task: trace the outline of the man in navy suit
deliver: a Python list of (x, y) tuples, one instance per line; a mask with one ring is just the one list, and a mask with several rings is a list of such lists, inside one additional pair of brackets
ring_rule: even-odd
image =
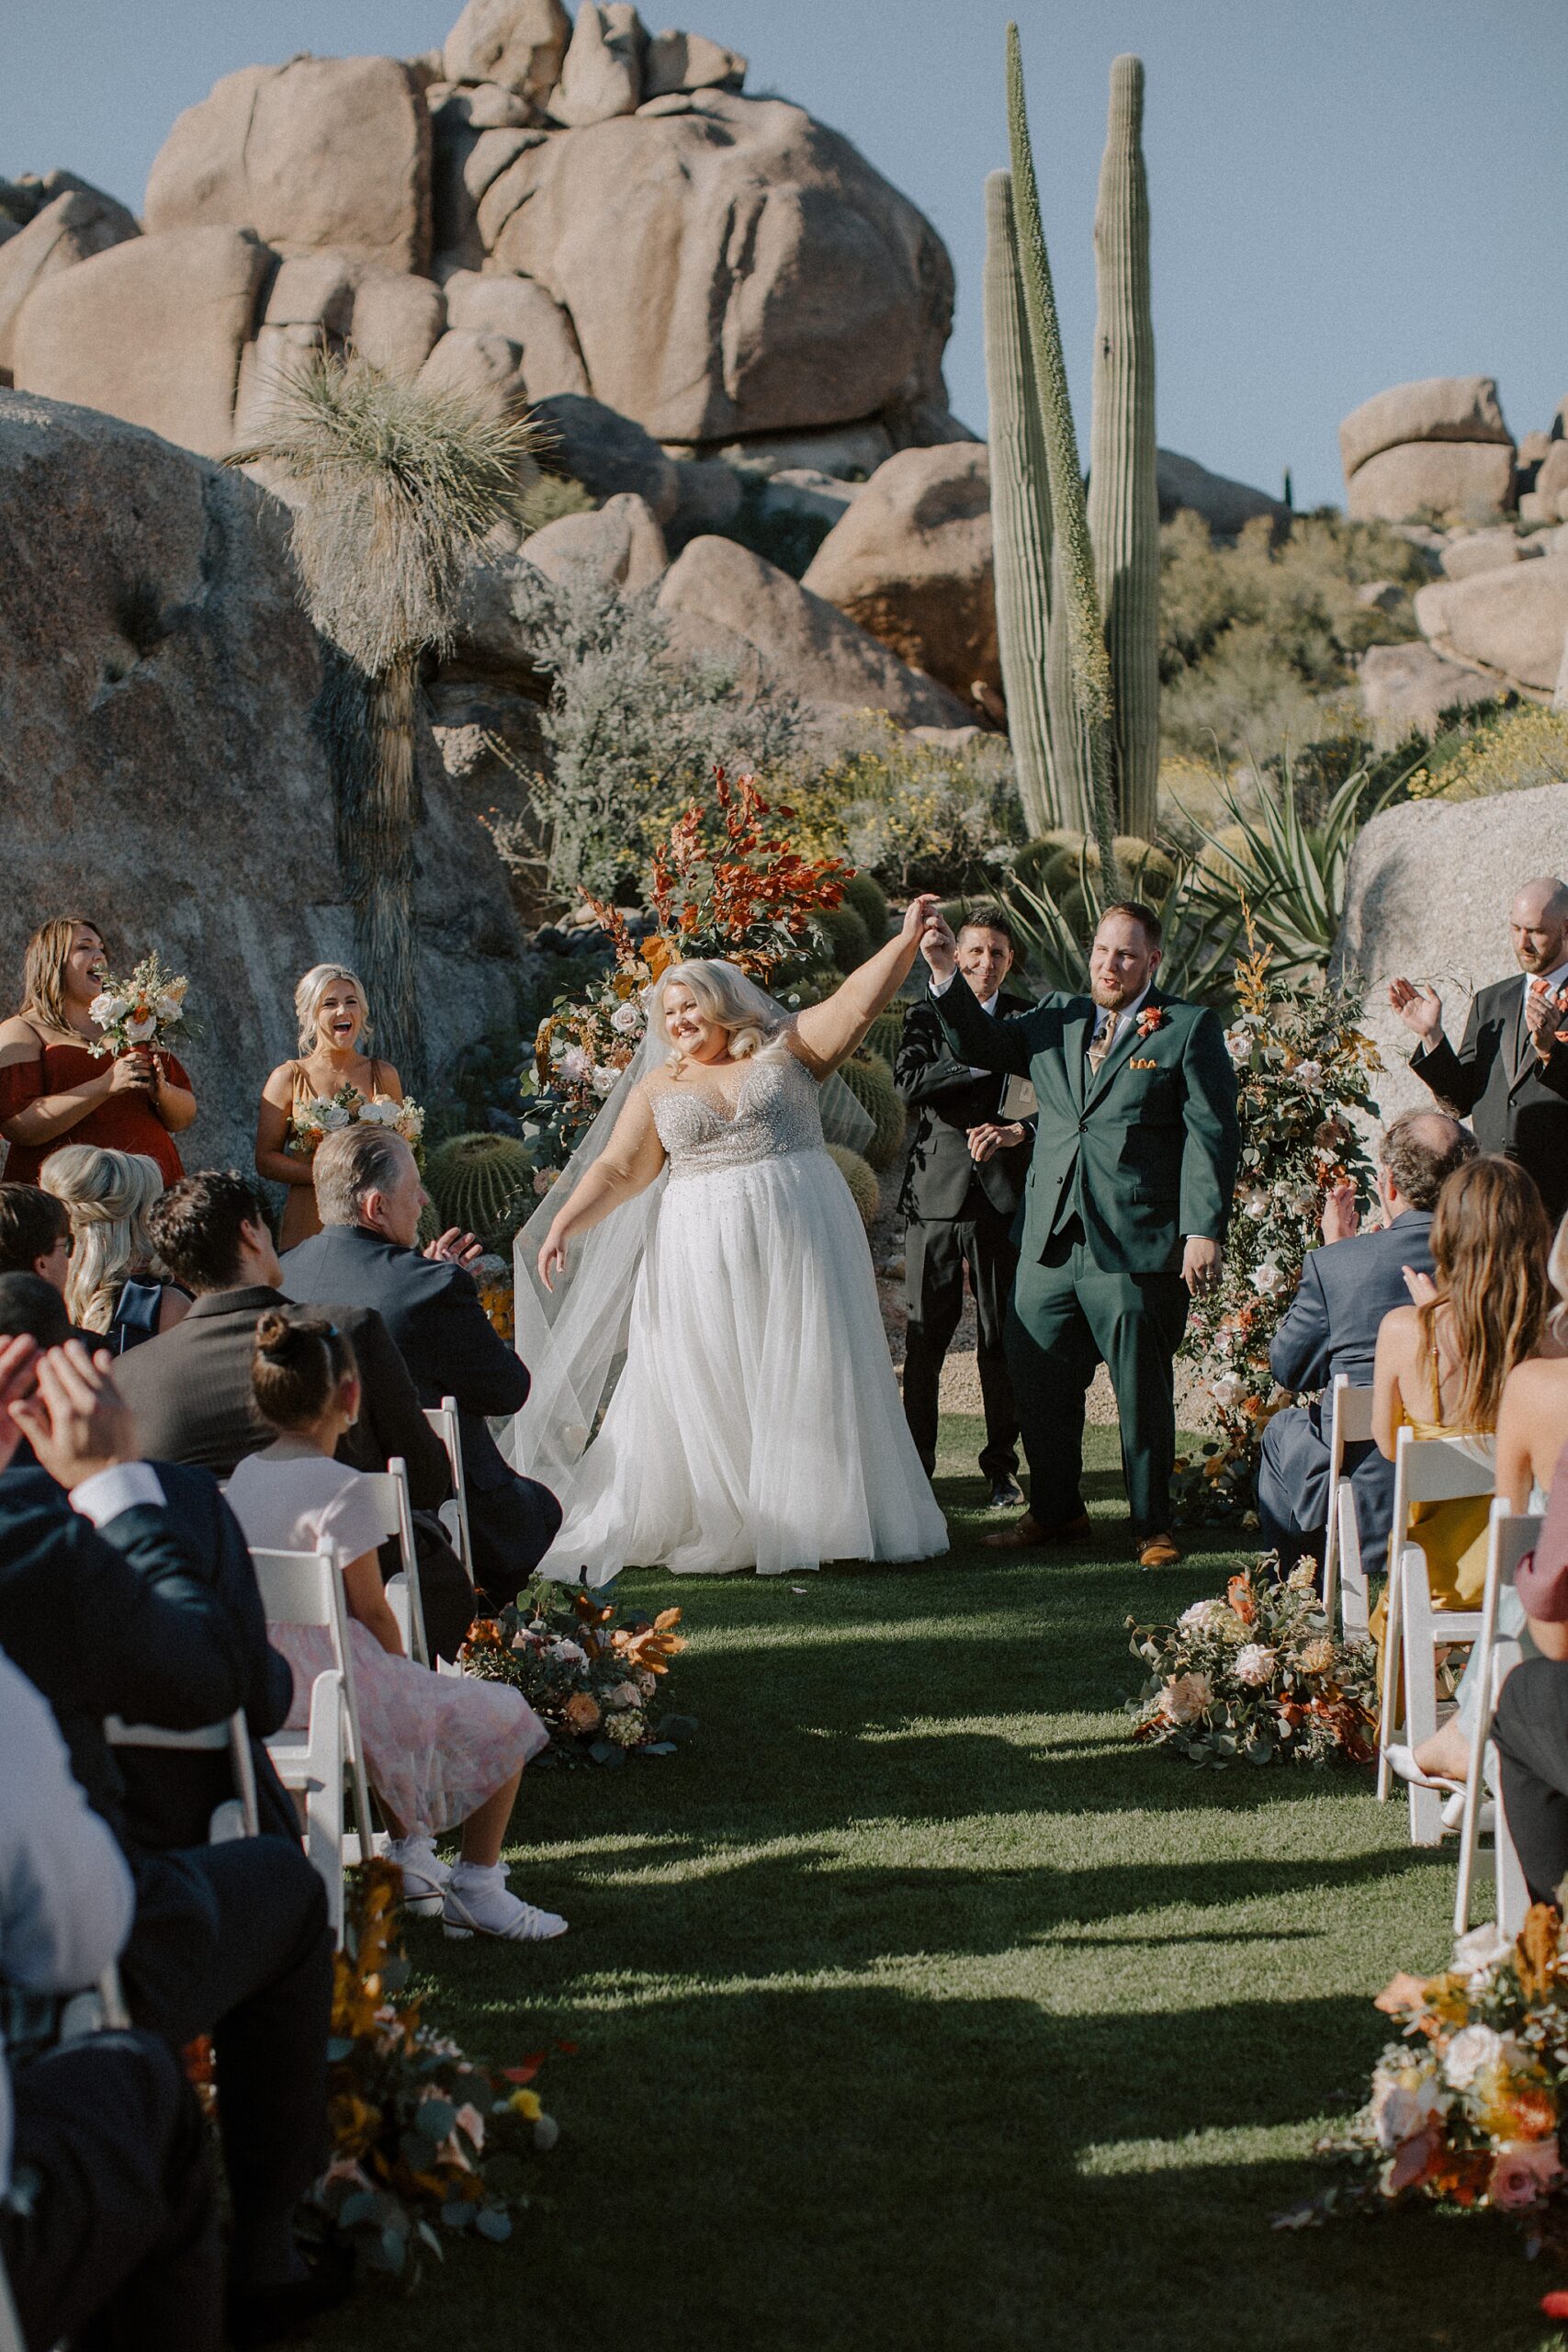
[(415, 1247), (420, 1216), (427, 1200), (410, 1146), (389, 1127), (355, 1124), (326, 1137), (317, 1151), (312, 1170), (322, 1229), (283, 1257), (282, 1283), (286, 1295), (301, 1303), (374, 1308), (406, 1361), (422, 1405), (436, 1406), (446, 1394), (457, 1398), (477, 1584), (495, 1605), (511, 1601), (547, 1550), (561, 1521), (560, 1506), (545, 1487), (511, 1470), (490, 1431), (487, 1419), (520, 1410), (531, 1387), (528, 1370), (491, 1325), (465, 1261), (479, 1254), (473, 1237), (448, 1232), (423, 1253)]
[[(1269, 1354), (1272, 1376), (1286, 1390), (1324, 1394), (1305, 1409), (1278, 1412), (1265, 1427), (1258, 1476), (1258, 1509), (1264, 1542), (1290, 1569), (1303, 1554), (1321, 1559), (1325, 1537), (1332, 1384), (1342, 1373), (1357, 1386), (1371, 1385), (1378, 1329), (1388, 1311), (1410, 1302), (1404, 1270), (1432, 1273), (1429, 1229), (1438, 1193), (1449, 1173), (1476, 1154), (1474, 1140), (1458, 1122), (1436, 1112), (1408, 1112), (1393, 1122), (1381, 1139), (1376, 1182), (1382, 1221), (1358, 1233), (1353, 1191), (1348, 1183), (1327, 1199), (1323, 1215), (1324, 1247), (1308, 1254), (1296, 1298), (1275, 1333)], [(1393, 1503), (1393, 1466), (1369, 1442), (1348, 1448), (1345, 1459), (1355, 1494), (1364, 1562), (1371, 1571), (1382, 1567)]]

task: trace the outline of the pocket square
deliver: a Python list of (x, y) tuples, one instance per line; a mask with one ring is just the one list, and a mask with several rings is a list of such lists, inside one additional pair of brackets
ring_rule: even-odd
[(1128, 1068), (1135, 1069), (1157, 1069), (1160, 1066), (1158, 1060), (1153, 1057), (1145, 1058), (1133, 1057), (1129, 1058)]

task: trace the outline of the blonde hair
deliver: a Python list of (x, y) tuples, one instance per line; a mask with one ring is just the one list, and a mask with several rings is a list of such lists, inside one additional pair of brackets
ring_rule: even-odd
[(702, 958), (679, 963), (666, 969), (656, 985), (649, 1010), (649, 1030), (658, 1042), (666, 1046), (673, 1062), (683, 1058), (670, 1038), (664, 1014), (665, 995), (671, 985), (681, 984), (689, 990), (706, 1017), (727, 1032), (729, 1054), (740, 1059), (762, 1050), (778, 1039), (785, 1024), (779, 1008), (738, 966), (727, 960)]
[(107, 1331), (119, 1294), (128, 1276), (149, 1262), (153, 1255), (146, 1222), (148, 1213), (164, 1189), (162, 1170), (152, 1158), (85, 1145), (67, 1145), (51, 1153), (39, 1171), (39, 1185), (63, 1204), (70, 1217), (73, 1244), (66, 1291), (66, 1308), (72, 1321), (81, 1329)]
[(102, 941), (101, 928), (89, 918), (80, 915), (67, 915), (48, 920), (29, 938), (25, 952), (22, 1016), (32, 1015), (57, 1031), (72, 1034), (64, 991), (65, 967), (78, 932), (87, 929)]
[(333, 963), (321, 963), (309, 970), (297, 984), (294, 1001), (298, 1030), (298, 1050), (301, 1056), (310, 1054), (317, 1043), (317, 1017), (322, 997), (329, 987), (340, 981), (351, 984), (356, 992), (364, 1016), (358, 1042), (361, 1048), (370, 1040), (371, 1027), (367, 992), (359, 978), (350, 968)]
[(1445, 1311), (1446, 1331), (1461, 1385), (1453, 1411), (1453, 1426), (1489, 1431), (1495, 1430), (1504, 1384), (1514, 1366), (1536, 1354), (1546, 1323), (1551, 1229), (1536, 1182), (1516, 1163), (1490, 1154), (1472, 1159), (1449, 1175), (1438, 1195), (1428, 1238), (1439, 1297), (1417, 1309), (1426, 1347), (1435, 1356), (1437, 1316)]

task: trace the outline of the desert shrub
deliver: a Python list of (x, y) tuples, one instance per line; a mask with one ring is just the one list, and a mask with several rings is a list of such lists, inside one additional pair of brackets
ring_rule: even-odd
[(1568, 781), (1568, 712), (1524, 705), (1511, 710), (1490, 712), (1472, 727), (1455, 729), (1446, 740), (1434, 744), (1427, 759), (1407, 782), (1410, 798), (1461, 800)]
[(880, 1193), (876, 1176), (869, 1162), (859, 1154), (842, 1145), (828, 1145), (829, 1153), (845, 1179), (863, 1223), (869, 1232), (879, 1212)]
[(858, 871), (844, 886), (844, 902), (858, 912), (865, 925), (874, 945), (881, 945), (886, 938), (890, 911), (886, 895), (873, 875)]
[[(598, 503), (591, 491), (575, 479), (546, 471), (527, 492), (524, 507), (524, 518), (529, 531), (536, 531), (567, 515), (595, 511)], [(540, 451), (541, 461), (547, 458), (548, 451)]]
[(863, 1048), (841, 1067), (840, 1075), (875, 1124), (875, 1133), (865, 1148), (864, 1156), (872, 1168), (880, 1170), (891, 1167), (904, 1143), (908, 1122), (907, 1108), (895, 1088), (891, 1068), (886, 1059)]
[(797, 757), (787, 794), (795, 814), (791, 834), (806, 853), (842, 854), (901, 898), (921, 889), (983, 891), (991, 887), (1026, 835), (1008, 746), (1001, 737), (983, 736), (953, 747), (906, 736), (884, 713), (860, 714), (826, 750), (813, 746)]

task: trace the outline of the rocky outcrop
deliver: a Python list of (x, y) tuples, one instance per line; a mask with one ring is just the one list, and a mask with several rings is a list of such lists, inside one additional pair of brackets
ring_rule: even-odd
[(646, 501), (633, 493), (614, 495), (596, 512), (562, 516), (528, 537), (522, 548), (524, 559), (548, 578), (558, 582), (581, 582), (630, 594), (657, 584), (669, 567), (669, 556), (660, 525)]
[(1455, 706), (1469, 706), (1496, 697), (1500, 681), (1482, 672), (1443, 658), (1427, 644), (1418, 641), (1371, 647), (1360, 658), (1357, 673), (1362, 701), (1376, 743), (1385, 748), (1398, 744), (1415, 729), (1427, 735), (1434, 733), (1441, 712)]
[(1474, 376), (1456, 379), (1436, 378), (1400, 384), (1372, 397), (1351, 413), (1338, 427), (1341, 458), (1347, 479), (1375, 455), (1401, 445), (1433, 442), (1513, 445), (1502, 413), (1495, 379)]
[(15, 326), (23, 305), (45, 278), (141, 233), (133, 215), (112, 198), (85, 185), (75, 185), (56, 193), (0, 250), (0, 382), (9, 382), (14, 363)]
[(570, 20), (560, 0), (468, 0), (443, 47), (443, 66), (449, 82), (494, 84), (541, 107), (558, 82), (571, 31)]
[(447, 278), (445, 288), (448, 321), (454, 328), (502, 335), (516, 346), (516, 367), (531, 401), (541, 401), (563, 393), (588, 395), (590, 382), (570, 317), (536, 281), (512, 277), (483, 276), (464, 270)]
[(1452, 516), (1467, 518), (1505, 511), (1515, 503), (1515, 451), (1493, 378), (1477, 376), (1423, 379), (1391, 388), (1363, 403), (1342, 422), (1339, 435), (1349, 513), (1354, 519), (1401, 521)]
[[(0, 392), (0, 625), (6, 645), (5, 769), (8, 888), (0, 902), (0, 960), (15, 1003), (24, 940), (37, 922), (65, 908), (87, 908), (105, 927), (116, 966), (153, 947), (187, 977), (205, 1034), (189, 1049), (200, 1117), (180, 1147), (187, 1165), (248, 1165), (257, 1094), (266, 1069), (293, 1051), (292, 989), (314, 961), (350, 956), (353, 930), (335, 862), (333, 784), (312, 714), (321, 680), (321, 646), (299, 608), (283, 540), (284, 510), (244, 478), (107, 417)], [(427, 811), (420, 849), (417, 945), (434, 1065), (480, 1031), (508, 996), (521, 941), (491, 842), (451, 790), (429, 737), (421, 761)]]
[(643, 498), (661, 525), (671, 522), (680, 495), (676, 464), (639, 425), (594, 399), (567, 394), (538, 401), (533, 411), (546, 442), (538, 455), (547, 470), (571, 477), (601, 499), (628, 491)]
[(1481, 572), (1467, 578), (1430, 582), (1416, 594), (1416, 615), (1424, 634), (1438, 654), (1482, 667), (1498, 677), (1549, 695), (1555, 684), (1568, 632), (1568, 557), (1552, 557)]
[(879, 469), (830, 530), (803, 578), (803, 587), (826, 599), (895, 651), (906, 663), (939, 680), (967, 704), (976, 681), (997, 689), (999, 681), (990, 518), (988, 452), (982, 444), (959, 444), (898, 453)]
[(1459, 580), (1517, 564), (1533, 552), (1510, 527), (1502, 526), (1456, 535), (1443, 546), (1438, 560), (1443, 572), (1449, 580)]
[(1281, 503), (1252, 486), (1215, 474), (1194, 460), (1162, 448), (1156, 452), (1156, 481), (1161, 522), (1169, 521), (1178, 511), (1195, 511), (1205, 520), (1213, 535), (1223, 538), (1235, 538), (1247, 523), (1264, 516), (1281, 528), (1289, 524), (1291, 510)]

